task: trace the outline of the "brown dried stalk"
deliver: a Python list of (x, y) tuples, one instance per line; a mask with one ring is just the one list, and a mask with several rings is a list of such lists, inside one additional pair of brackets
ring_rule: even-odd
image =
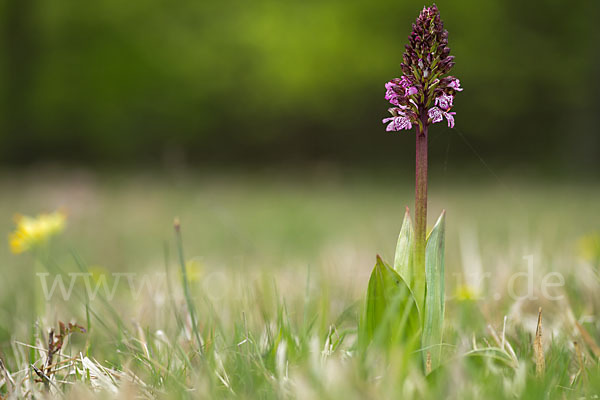
[(543, 376), (545, 369), (545, 360), (542, 342), (542, 309), (540, 306), (539, 310), (537, 326), (534, 342), (533, 344), (536, 364), (536, 375), (540, 377)]

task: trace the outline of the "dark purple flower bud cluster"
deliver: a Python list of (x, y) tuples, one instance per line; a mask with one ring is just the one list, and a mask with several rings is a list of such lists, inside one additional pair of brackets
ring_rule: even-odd
[(424, 124), (440, 122), (445, 117), (450, 127), (454, 126), (454, 112), (450, 111), (452, 107), (455, 93), (463, 90), (458, 79), (447, 75), (454, 65), (454, 57), (449, 55), (450, 51), (448, 44), (448, 32), (444, 28), (436, 4), (430, 7), (425, 7), (413, 25), (401, 66), (404, 75), (400, 78), (395, 78), (385, 84), (386, 92), (385, 98), (395, 107), (388, 109), (393, 117), (384, 119), (383, 123), (388, 123), (387, 131), (395, 131), (406, 129), (411, 129), (413, 124), (417, 124), (422, 129)]

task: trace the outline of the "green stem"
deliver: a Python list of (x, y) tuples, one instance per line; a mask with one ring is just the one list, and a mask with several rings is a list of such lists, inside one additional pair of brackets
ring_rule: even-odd
[(182, 275), (182, 280), (184, 292), (184, 296), (185, 296), (191, 321), (192, 329), (199, 347), (199, 353), (203, 355), (203, 344), (198, 331), (198, 325), (195, 307), (191, 297), (187, 275), (187, 271), (183, 249), (183, 243), (181, 235), (181, 227), (178, 219), (176, 219), (174, 225), (175, 230), (177, 247)]
[[(428, 151), (428, 139), (427, 114), (421, 117), (421, 122), (416, 129), (416, 170), (415, 195), (415, 268), (425, 271), (425, 257), (426, 241), (427, 219), (427, 203), (428, 161), (427, 157)], [(424, 299), (417, 299), (421, 304)]]

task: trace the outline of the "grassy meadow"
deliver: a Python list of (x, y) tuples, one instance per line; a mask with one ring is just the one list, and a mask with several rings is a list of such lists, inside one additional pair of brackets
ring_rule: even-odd
[[(444, 208), (447, 212), (446, 255), (446, 310), (443, 366), (425, 377), (419, 356), (397, 344), (384, 350), (373, 348), (364, 353), (357, 350), (357, 328), (363, 311), (365, 291), (377, 254), (391, 263), (405, 208), (414, 204), (414, 177), (388, 173), (349, 172), (323, 167), (309, 172), (287, 171), (201, 173), (92, 173), (88, 171), (41, 171), (0, 174), (0, 228), (7, 235), (14, 229), (13, 214), (32, 215), (61, 209), (67, 216), (65, 230), (37, 249), (13, 255), (7, 242), (0, 249), (0, 398), (287, 398), (310, 399), (450, 398), (596, 398), (600, 393), (600, 274), (600, 184), (596, 181), (546, 181), (517, 174), (475, 177), (456, 174), (434, 177), (430, 184), (429, 225)], [(50, 329), (60, 337), (59, 321), (81, 325), (59, 339), (61, 347), (49, 363)], [(67, 289), (74, 276), (71, 293), (62, 297), (59, 286), (49, 298), (41, 283), (46, 278), (47, 290), (57, 276), (63, 277)], [(534, 347), (540, 306), (542, 310), (541, 346), (545, 365), (541, 371)], [(544, 278), (551, 272), (559, 273), (565, 284), (543, 287)], [(531, 264), (534, 278), (513, 275), (526, 272)], [(175, 217), (180, 223), (180, 241), (174, 229)], [(556, 283), (560, 278), (556, 276), (545, 281)]]

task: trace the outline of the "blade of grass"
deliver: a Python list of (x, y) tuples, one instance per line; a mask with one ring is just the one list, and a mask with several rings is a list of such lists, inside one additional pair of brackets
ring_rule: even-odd
[(178, 311), (176, 307), (173, 295), (171, 283), (171, 277), (169, 271), (170, 271), (169, 260), (169, 248), (167, 242), (164, 245), (164, 261), (166, 277), (167, 297), (168, 295), (169, 303), (171, 308), (177, 324), (178, 329), (183, 332), (184, 325), (181, 319)]
[(191, 297), (187, 275), (187, 271), (184, 256), (180, 222), (177, 217), (174, 222), (175, 235), (180, 264), (182, 275), (182, 281), (184, 292), (184, 294), (190, 315), (193, 332), (198, 345), (200, 354), (203, 354), (203, 345), (198, 331), (195, 307)]

